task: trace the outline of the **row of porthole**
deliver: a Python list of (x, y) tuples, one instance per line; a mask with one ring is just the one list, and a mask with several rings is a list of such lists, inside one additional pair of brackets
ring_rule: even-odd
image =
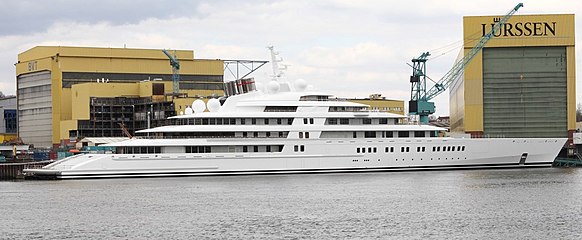
[[(455, 158), (453, 157), (451, 157), (450, 160), (455, 160)], [(456, 160), (461, 160), (460, 156), (459, 158), (458, 156)], [(448, 156), (447, 158), (444, 158), (444, 160), (449, 160)], [(435, 160), (434, 158), (430, 158), (431, 162), (433, 160)], [(441, 160), (440, 156), (438, 159), (437, 157), (436, 160)], [(424, 159), (422, 158), (419, 160), (423, 161)], [(401, 161), (405, 161), (405, 159), (401, 159)], [(464, 161), (465, 160), (468, 158), (464, 157)], [(414, 161), (414, 158), (412, 158), (411, 161)], [(397, 161), (399, 161), (399, 159), (394, 159)]]
[[(363, 159), (363, 162), (368, 162), (371, 160), (369, 159)], [(352, 162), (359, 162), (359, 159), (353, 159)], [(459, 158), (458, 156), (456, 160), (461, 160), (460, 156)], [(436, 158), (436, 160), (441, 160), (440, 156), (439, 158)], [(449, 160), (448, 156), (447, 158), (444, 158), (444, 160)], [(450, 160), (455, 160), (455, 158), (450, 158)], [(424, 159), (422, 158), (419, 160), (423, 161)], [(429, 159), (431, 160), (431, 161), (435, 159), (433, 158)], [(395, 161), (399, 161), (399, 159), (395, 159)], [(405, 159), (401, 159), (401, 161), (405, 161)], [(468, 158), (464, 157), (464, 161), (465, 160)], [(411, 161), (414, 161), (414, 159), (411, 159)], [(381, 161), (379, 158), (378, 161)]]

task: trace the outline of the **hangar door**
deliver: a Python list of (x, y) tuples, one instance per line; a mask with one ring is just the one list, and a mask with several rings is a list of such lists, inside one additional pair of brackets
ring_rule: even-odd
[(566, 47), (499, 47), (499, 48), (483, 48), (483, 114), (484, 134), (492, 136), (517, 137), (567, 137), (567, 98)]

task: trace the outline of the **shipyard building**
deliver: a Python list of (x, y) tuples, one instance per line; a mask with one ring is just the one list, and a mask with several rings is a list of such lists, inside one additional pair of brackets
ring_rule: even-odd
[(124, 128), (131, 134), (136, 130), (163, 124), (166, 118), (180, 113), (196, 99), (202, 97), (223, 95), (223, 61), (194, 59), (194, 52), (190, 50), (171, 51), (180, 62), (180, 73), (179, 94), (173, 94), (172, 71), (168, 57), (160, 49), (143, 49), (37, 46), (19, 54), (16, 66), (17, 90), (17, 108), (19, 136), (23, 142), (41, 147), (72, 145), (77, 138), (82, 136), (115, 137), (124, 136)]
[[(517, 15), (512, 17), (465, 68), (464, 75), (450, 86), (450, 113), (451, 131), (469, 133), (473, 136), (496, 137), (567, 137), (571, 138), (575, 128), (575, 34), (573, 14), (551, 14), (549, 15)], [(464, 53), (468, 53), (502, 16), (471, 16), (463, 18)]]

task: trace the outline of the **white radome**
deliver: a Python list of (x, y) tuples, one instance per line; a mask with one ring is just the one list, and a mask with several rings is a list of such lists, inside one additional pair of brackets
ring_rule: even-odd
[(280, 87), (280, 86), (278, 82), (276, 81), (270, 81), (267, 86), (268, 92), (268, 93), (273, 94), (277, 93), (278, 91), (279, 93)]
[(217, 99), (209, 99), (206, 105), (208, 110), (208, 111), (213, 112), (217, 112), (220, 108), (220, 101)]
[(188, 115), (189, 115), (193, 114), (193, 110), (189, 105), (185, 110), (185, 114)]
[(294, 86), (296, 91), (301, 91), (299, 92), (305, 91), (308, 85), (306, 80), (302, 79), (297, 79), (296, 81), (295, 79)]
[(199, 113), (204, 112), (205, 108), (206, 110), (206, 105), (203, 100), (199, 99), (196, 99), (192, 104), (192, 108), (194, 112), (195, 113)]

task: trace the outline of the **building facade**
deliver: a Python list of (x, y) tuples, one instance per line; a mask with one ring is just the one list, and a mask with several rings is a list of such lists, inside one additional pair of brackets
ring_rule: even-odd
[(91, 119), (95, 106), (91, 104), (91, 99), (123, 97), (138, 98), (147, 98), (154, 102), (172, 101), (176, 107), (175, 112), (178, 112), (197, 96), (223, 95), (223, 61), (194, 59), (194, 52), (190, 50), (176, 50), (175, 54), (180, 63), (180, 98), (175, 98), (172, 94), (172, 68), (167, 57), (160, 49), (95, 48), (87, 47), (37, 46), (19, 54), (16, 66), (18, 119), (19, 136), (26, 144), (33, 144), (37, 147), (48, 147), (58, 145), (70, 140), (70, 133), (76, 132), (89, 121), (96, 123), (97, 119)]
[[(450, 85), (450, 113), (451, 131), (469, 133), (474, 136), (509, 137), (571, 137), (575, 127), (575, 46), (574, 14), (551, 14), (549, 15), (515, 15), (507, 22), (465, 68), (463, 77)], [(463, 18), (464, 53), (468, 52), (492, 27), (502, 16), (472, 16)]]

